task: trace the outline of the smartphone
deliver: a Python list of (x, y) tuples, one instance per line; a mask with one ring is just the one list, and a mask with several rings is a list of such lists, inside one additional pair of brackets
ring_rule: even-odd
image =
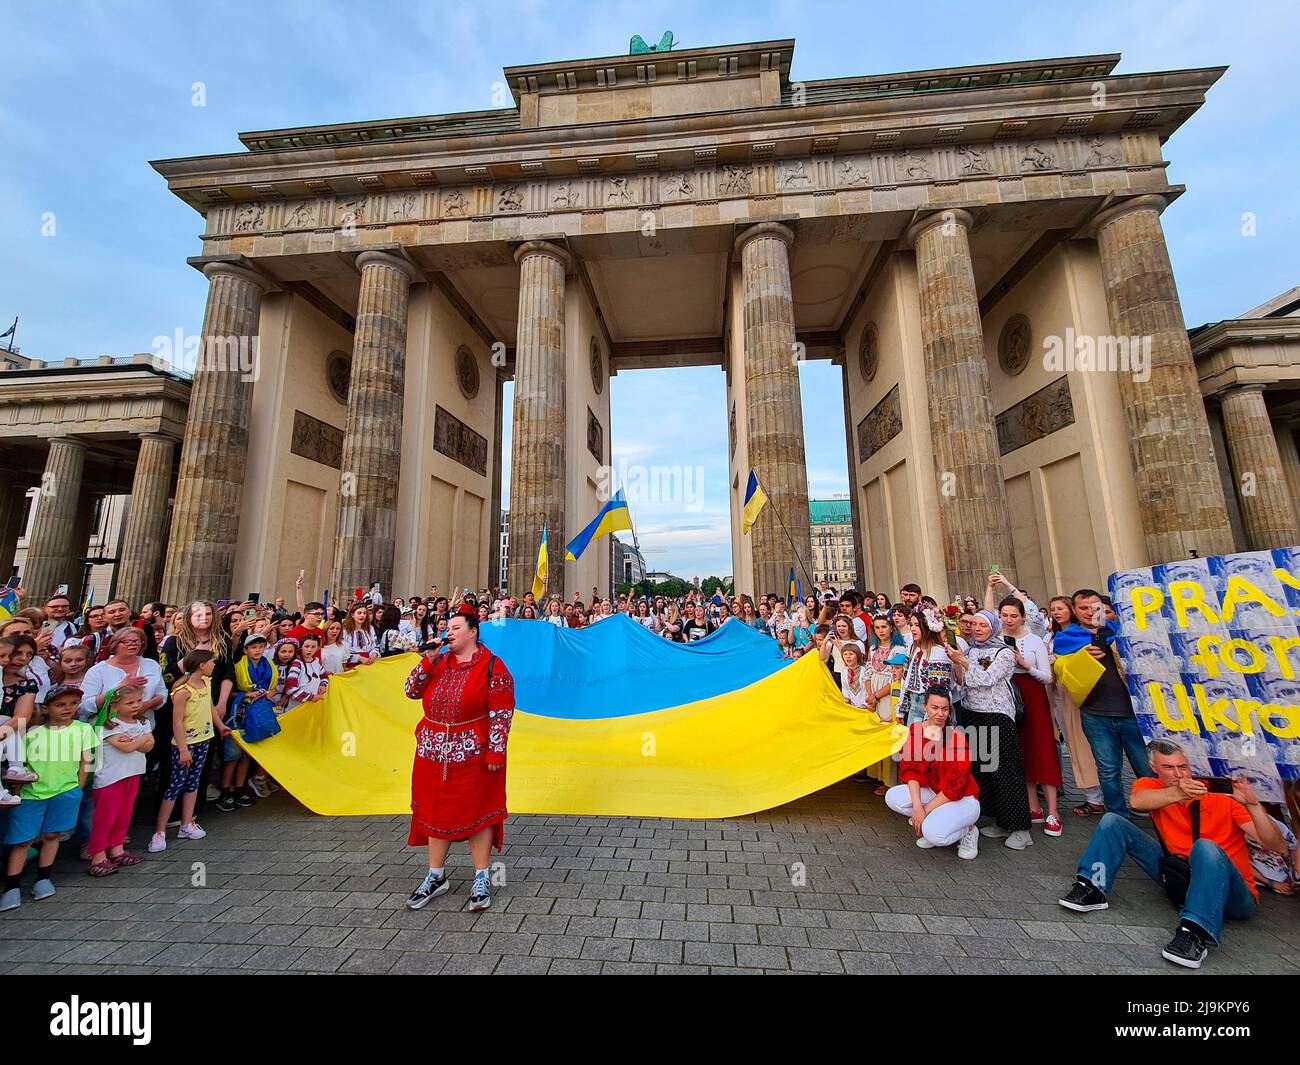
[(11, 590), (16, 589), (21, 586), (21, 578), (17, 575), (13, 575), (7, 582), (6, 587)]
[(67, 596), (69, 585), (65, 583), (58, 585), (56, 589), (56, 595), (63, 596)]
[(1233, 782), (1231, 779), (1219, 778), (1208, 778), (1203, 780), (1207, 787), (1209, 793), (1231, 795), (1233, 791)]
[(991, 575), (997, 575), (1000, 571), (1000, 564), (992, 564), (989, 571)]
[(223, 610), (230, 605), (230, 601), (227, 599), (219, 599), (216, 605), (219, 610)]
[(1097, 632), (1092, 635), (1090, 641), (1091, 646), (1103, 651), (1107, 649), (1107, 642), (1105, 633), (1101, 632)]
[(250, 592), (246, 600), (256, 605), (260, 603), (260, 592)]
[(244, 615), (245, 620), (254, 620), (257, 615), (257, 611), (254, 609), (245, 610)]
[(1016, 639), (1013, 637), (1004, 635), (1003, 638), (1004, 642), (1008, 647), (1015, 648), (1016, 646)]

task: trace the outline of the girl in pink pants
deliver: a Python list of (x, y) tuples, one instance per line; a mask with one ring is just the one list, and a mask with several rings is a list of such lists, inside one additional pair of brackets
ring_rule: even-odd
[(125, 853), (124, 843), (142, 777), (146, 768), (146, 754), (153, 746), (152, 726), (141, 718), (142, 688), (136, 685), (126, 684), (107, 695), (103, 709), (101, 761), (94, 774), (94, 819), (87, 850), (91, 857), (90, 875), (100, 877), (114, 874), (122, 867), (138, 864), (144, 856)]

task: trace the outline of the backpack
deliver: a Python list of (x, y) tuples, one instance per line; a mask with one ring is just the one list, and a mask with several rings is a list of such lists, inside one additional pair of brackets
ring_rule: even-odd
[(280, 727), (274, 704), (269, 698), (263, 696), (245, 705), (244, 710), (244, 718), (243, 737), (247, 742), (256, 743), (280, 733)]

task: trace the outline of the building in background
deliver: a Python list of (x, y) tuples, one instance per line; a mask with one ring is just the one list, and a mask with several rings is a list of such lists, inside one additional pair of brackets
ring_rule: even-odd
[(644, 557), (637, 547), (623, 543), (616, 535), (611, 535), (611, 563), (612, 567), (610, 583), (611, 592), (616, 590), (625, 583), (636, 584), (646, 579), (646, 566)]
[(830, 499), (809, 501), (809, 513), (812, 554), (812, 577), (817, 584), (824, 580), (837, 590), (853, 587), (856, 582), (856, 546), (853, 531), (853, 519), (850, 499), (847, 494), (838, 494)]

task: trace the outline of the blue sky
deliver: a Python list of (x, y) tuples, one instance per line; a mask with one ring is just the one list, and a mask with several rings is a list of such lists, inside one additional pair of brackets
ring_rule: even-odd
[[(1300, 127), (1295, 51), (1300, 15), (1287, 3), (929, 3), (923, 6), (795, 3), (431, 4), (368, 2), (93, 3), (67, 2), (10, 6), (5, 18), (5, 61), (0, 67), (0, 124), (8, 151), (0, 173), (0, 329), (20, 314), (19, 347), (36, 358), (55, 359), (148, 351), (155, 336), (200, 328), (206, 282), (183, 261), (198, 250), (199, 216), (169, 194), (147, 160), (237, 150), (240, 131), (488, 108), (503, 65), (623, 53), (633, 32), (654, 41), (669, 27), (685, 47), (795, 37), (794, 78), (815, 79), (1089, 53), (1122, 52), (1121, 73), (1230, 64), (1204, 108), (1167, 144), (1171, 178), (1190, 190), (1163, 218), (1188, 325), (1231, 317), (1298, 283)], [(622, 373), (612, 384), (614, 451), (637, 463), (705, 468), (701, 509), (645, 504), (634, 513), (650, 566), (688, 576), (730, 572), (723, 378), (717, 369)], [(810, 489), (820, 496), (847, 488), (839, 375), (829, 364), (811, 363), (801, 370)], [(206, 85), (206, 106), (191, 105), (193, 83)], [(1245, 212), (1256, 218), (1256, 236), (1242, 236)]]

